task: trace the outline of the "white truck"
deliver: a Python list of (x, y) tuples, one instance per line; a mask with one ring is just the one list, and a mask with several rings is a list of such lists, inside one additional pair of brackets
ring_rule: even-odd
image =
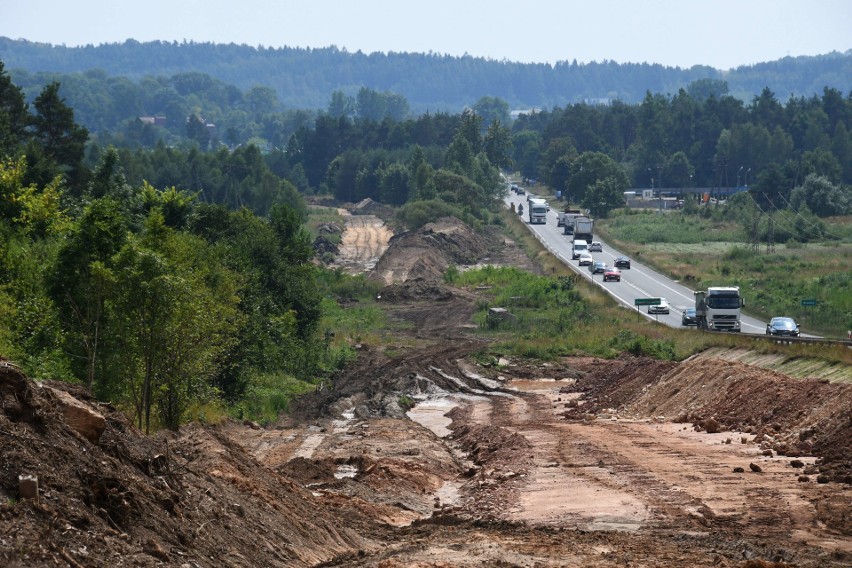
[(534, 198), (529, 201), (528, 205), (529, 223), (532, 224), (540, 223), (542, 224), (546, 224), (548, 206), (545, 200), (540, 198)]
[(715, 331), (722, 331), (741, 332), (741, 308), (745, 304), (738, 287), (708, 287), (707, 291), (694, 291), (695, 301), (696, 317), (699, 329)]
[(588, 252), (588, 245), (587, 241), (580, 239), (575, 239), (572, 243), (572, 259), (574, 260), (578, 259), (583, 252)]

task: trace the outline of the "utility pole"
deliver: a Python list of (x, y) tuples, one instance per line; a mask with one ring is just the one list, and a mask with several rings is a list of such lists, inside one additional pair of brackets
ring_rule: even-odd
[(767, 239), (766, 254), (775, 253), (774, 233), (773, 204), (772, 200), (770, 198), (768, 206), (768, 222)]

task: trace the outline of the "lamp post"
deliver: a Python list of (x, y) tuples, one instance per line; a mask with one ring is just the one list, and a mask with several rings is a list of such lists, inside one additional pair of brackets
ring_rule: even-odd
[(740, 175), (744, 168), (744, 166), (740, 166), (740, 167), (737, 172), (737, 186), (739, 189), (740, 185)]
[(746, 171), (745, 176), (745, 188), (748, 189), (748, 179), (749, 173), (753, 170), (750, 168)]

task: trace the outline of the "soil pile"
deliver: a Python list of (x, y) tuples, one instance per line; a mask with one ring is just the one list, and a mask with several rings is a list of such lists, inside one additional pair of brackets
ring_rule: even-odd
[(489, 240), (475, 232), (463, 222), (455, 218), (447, 217), (428, 224), (418, 230), (395, 235), (390, 241), (388, 249), (376, 265), (371, 276), (389, 284), (401, 282), (419, 277), (428, 280), (439, 280), (450, 265), (464, 266), (475, 264), (489, 253)]
[[(57, 383), (35, 384), (6, 361), (0, 364), (0, 437), (3, 449), (0, 464), (0, 566), (109, 566), (133, 557), (135, 566), (175, 565), (208, 566), (290, 566), (311, 565), (371, 547), (363, 535), (369, 532), (355, 511), (347, 513), (346, 503), (330, 513), (307, 489), (285, 476), (264, 467), (214, 427), (189, 426), (179, 433), (146, 438), (108, 404), (98, 404), (79, 387)], [(93, 417), (102, 416), (104, 427), (100, 436), (90, 435), (77, 423), (72, 425), (67, 405), (70, 397)], [(29, 480), (37, 480), (37, 489), (27, 499)]]
[(737, 430), (757, 436), (774, 455), (796, 457), (803, 455), (820, 456), (820, 460), (811, 474), (825, 476), (826, 480), (852, 484), (852, 421), (849, 413), (852, 408), (852, 385), (819, 379), (796, 380), (772, 371), (735, 362), (697, 357), (679, 364), (622, 357), (619, 361), (583, 365), (587, 372), (583, 379), (562, 391), (584, 392), (584, 403), (565, 412), (566, 418), (577, 418), (589, 413), (613, 409), (623, 416), (646, 417), (696, 424), (698, 428), (708, 429), (706, 423), (714, 424), (709, 428), (718, 431)]

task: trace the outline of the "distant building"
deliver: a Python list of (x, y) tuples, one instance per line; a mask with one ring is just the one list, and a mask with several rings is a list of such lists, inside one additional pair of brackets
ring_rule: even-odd
[(166, 116), (138, 116), (138, 120), (144, 124), (149, 124), (157, 126), (165, 126), (167, 122)]

